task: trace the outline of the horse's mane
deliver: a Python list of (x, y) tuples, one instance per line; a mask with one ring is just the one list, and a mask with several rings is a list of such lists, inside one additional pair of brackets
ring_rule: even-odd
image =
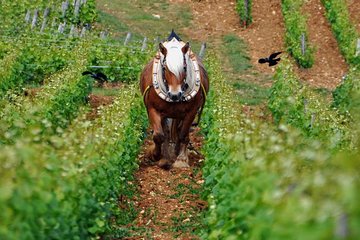
[[(175, 38), (174, 38), (168, 42), (164, 43), (164, 45), (167, 50), (166, 63), (169, 70), (175, 75), (176, 75), (178, 79), (180, 76), (184, 71), (184, 56), (182, 51), (182, 47), (185, 45), (181, 42), (180, 42)], [(189, 55), (188, 53), (184, 55), (187, 62), (188, 62)], [(162, 61), (163, 59), (164, 55), (163, 57), (162, 55)]]

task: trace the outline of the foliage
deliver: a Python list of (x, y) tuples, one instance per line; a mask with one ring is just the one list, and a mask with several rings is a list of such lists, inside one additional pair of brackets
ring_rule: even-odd
[(247, 47), (243, 40), (238, 37), (239, 36), (233, 35), (226, 35), (223, 37), (224, 47), (225, 45), (224, 50), (228, 57), (231, 65), (233, 69), (237, 72), (241, 72), (241, 71), (249, 69), (252, 67), (250, 61), (250, 59), (246, 53), (247, 53)]
[(242, 26), (246, 27), (250, 25), (252, 22), (252, 0), (237, 0), (236, 3), (236, 9), (240, 17), (240, 21), (242, 25)]
[[(287, 48), (290, 53), (301, 67), (306, 68), (311, 68), (314, 63), (314, 48), (309, 44), (308, 39), (308, 33), (307, 29), (306, 18), (301, 12), (301, 7), (303, 4), (303, 0), (282, 0), (282, 11), (284, 18), (286, 31), (285, 36), (285, 41)], [(304, 55), (302, 52), (301, 42), (301, 38), (304, 33), (306, 46)]]
[(0, 10), (3, 14), (0, 15), (0, 19), (3, 23), (0, 28), (0, 30), (5, 31), (9, 35), (15, 35), (22, 32), (24, 28), (28, 28), (25, 23), (24, 20), (27, 10), (31, 10), (31, 18), (36, 8), (39, 10), (39, 17), (37, 23), (38, 26), (40, 26), (42, 22), (43, 14), (45, 8), (50, 7), (50, 14), (47, 21), (48, 23), (53, 22), (57, 23), (64, 22), (70, 23), (78, 25), (90, 24), (94, 22), (97, 17), (97, 13), (96, 9), (95, 0), (87, 0), (87, 3), (80, 8), (79, 16), (75, 18), (74, 14), (74, 10), (73, 1), (69, 1), (69, 8), (65, 16), (62, 16), (62, 12), (61, 7), (64, 1), (60, 0), (37, 0), (33, 1), (29, 0), (16, 0), (12, 1), (6, 1), (0, 5)]
[(351, 23), (347, 6), (347, 2), (343, 0), (321, 0), (326, 10), (326, 16), (331, 25), (331, 27), (336, 38), (340, 49), (347, 62), (351, 64), (360, 64), (360, 56), (355, 57), (356, 49), (356, 41), (360, 36), (357, 32), (353, 24)]
[(99, 118), (91, 122), (85, 120), (85, 116), (79, 117), (60, 137), (52, 136), (48, 142), (35, 143), (27, 140), (28, 136), (24, 136), (16, 145), (3, 147), (0, 151), (1, 164), (0, 169), (0, 189), (2, 193), (0, 199), (1, 210), (0, 239), (86, 239), (105, 234), (109, 232), (115, 234), (122, 231), (118, 226), (126, 223), (133, 214), (127, 200), (132, 197), (133, 189), (131, 184), (133, 171), (138, 167), (135, 161), (146, 122), (146, 115), (142, 106), (142, 100), (140, 96), (134, 94), (135, 86), (122, 89), (116, 101), (109, 107), (102, 110)]
[[(88, 56), (82, 51), (87, 48), (88, 44), (84, 43), (75, 53), (79, 58), (70, 66), (46, 79), (47, 84), (43, 88), (39, 90), (35, 99), (25, 99), (23, 96), (9, 93), (6, 97), (9, 102), (1, 110), (0, 114), (1, 118), (0, 123), (1, 127), (0, 138), (0, 143), (13, 143), (19, 137), (31, 129), (31, 127), (38, 126), (36, 134), (41, 133), (45, 136), (60, 131), (68, 125), (73, 118), (77, 116), (79, 106), (85, 103), (88, 96), (91, 90), (91, 81), (87, 78), (79, 74), (86, 69)], [(35, 138), (37, 142), (42, 139)]]
[(113, 43), (109, 42), (110, 47), (103, 43), (99, 43), (96, 48), (92, 48), (92, 57), (91, 64), (97, 66), (109, 66), (109, 68), (99, 70), (95, 70), (95, 72), (100, 71), (105, 74), (108, 78), (110, 82), (114, 82), (119, 81), (128, 83), (133, 82), (138, 80), (144, 65), (149, 59), (152, 52), (150, 47), (145, 51), (141, 51), (141, 43), (137, 42), (129, 46), (122, 46), (117, 43)]
[(268, 105), (273, 115), (274, 119), (277, 124), (282, 123), (286, 123), (300, 129), (308, 136), (321, 138), (329, 143), (331, 147), (347, 146), (351, 143), (350, 122), (347, 116), (341, 114), (337, 110), (330, 107), (328, 101), (319, 93), (313, 90), (309, 87), (301, 84), (293, 71), (290, 63), (285, 58), (278, 67), (275, 76), (275, 81), (272, 87)]
[(349, 72), (343, 80), (342, 84), (339, 85), (333, 92), (333, 106), (340, 110), (341, 112), (345, 114), (357, 105), (356, 98), (353, 96), (360, 92), (360, 81), (359, 83), (360, 77), (360, 67), (355, 67), (350, 68)]
[(232, 90), (226, 84), (216, 59), (209, 57), (207, 63), (212, 82), (212, 92), (203, 119), (203, 126), (206, 136), (206, 143), (204, 149), (206, 159), (203, 173), (209, 201), (209, 208), (206, 220), (208, 225), (207, 231), (202, 238), (207, 239), (336, 239), (340, 238), (353, 239), (359, 238), (360, 209), (357, 203), (360, 194), (359, 190), (360, 186), (358, 152), (340, 153), (331, 150), (331, 146), (321, 138), (311, 139), (305, 137), (297, 130), (286, 124), (276, 126), (243, 116), (234, 99), (230, 98)]
[[(41, 41), (41, 38), (32, 38), (30, 39), (25, 37), (19, 40), (15, 39), (13, 49), (1, 61), (0, 71), (2, 72), (0, 79), (0, 98), (8, 89), (21, 89), (25, 84), (38, 85), (42, 84), (43, 79), (64, 68), (72, 58), (72, 49), (77, 45), (70, 42), (64, 42), (54, 39), (47, 39), (44, 44), (40, 44), (36, 41)], [(61, 43), (62, 47), (58, 47)]]

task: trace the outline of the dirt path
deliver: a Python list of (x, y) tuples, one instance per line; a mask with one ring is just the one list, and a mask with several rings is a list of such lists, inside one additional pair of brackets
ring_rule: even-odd
[(334, 89), (341, 81), (343, 75), (347, 72), (348, 68), (346, 63), (338, 47), (337, 42), (331, 30), (331, 26), (330, 25), (325, 17), (325, 9), (319, 0), (308, 0), (303, 7), (303, 11), (308, 17), (308, 21), (309, 39), (311, 44), (316, 47), (315, 62), (312, 68), (308, 69), (303, 69), (299, 71), (300, 75), (303, 79), (307, 79), (311, 84), (318, 87)]
[[(270, 68), (267, 66), (258, 64), (257, 60), (262, 57), (267, 56), (274, 51), (285, 50), (284, 39), (285, 32), (280, 0), (254, 0), (252, 12), (253, 16), (253, 22), (248, 29), (241, 28), (239, 24), (239, 18), (235, 10), (235, 1), (229, 0), (220, 1), (212, 0), (197, 1), (185, 0), (169, 0), (170, 2), (183, 3), (189, 4), (193, 12), (193, 17), (192, 26), (185, 29), (186, 33), (194, 39), (205, 41), (212, 41), (216, 43), (220, 43), (219, 37), (225, 34), (233, 33), (244, 39), (248, 45), (252, 63), (257, 71), (264, 73), (273, 73), (275, 68)], [(308, 22), (310, 37), (310, 41), (318, 50), (315, 56), (315, 65), (310, 69), (298, 69), (301, 78), (312, 85), (318, 87), (332, 89), (340, 83), (342, 76), (347, 72), (347, 66), (338, 48), (337, 43), (332, 33), (329, 25), (324, 16), (324, 9), (319, 0), (308, 0), (304, 7), (304, 13), (308, 14), (309, 19)], [(357, 7), (358, 1), (353, 0), (353, 9)]]
[(281, 0), (253, 0), (253, 6), (252, 10), (253, 22), (249, 28), (245, 29), (239, 33), (239, 36), (245, 39), (249, 45), (250, 49), (250, 53), (253, 65), (261, 72), (273, 72), (275, 68), (270, 68), (267, 66), (258, 64), (258, 59), (264, 57), (268, 56), (270, 53), (278, 51), (285, 51), (284, 36), (285, 32), (284, 27), (283, 18), (281, 10)]
[(192, 25), (184, 30), (192, 39), (213, 43), (212, 47), (216, 48), (216, 44), (221, 44), (221, 36), (228, 34), (235, 34), (246, 40), (249, 48), (252, 64), (259, 70), (266, 73), (270, 73), (274, 70), (256, 62), (261, 57), (267, 56), (270, 52), (284, 49), (284, 45), (283, 40), (284, 30), (279, 0), (261, 0), (253, 1), (253, 22), (248, 29), (242, 28), (239, 23), (239, 17), (235, 10), (235, 0), (225, 0), (221, 1), (211, 0), (196, 1), (188, 0), (168, 0), (174, 3), (186, 3), (191, 7), (193, 15)]
[(350, 14), (350, 18), (354, 24), (359, 34), (360, 32), (360, 1), (358, 0), (347, 0), (349, 12)]
[(198, 153), (202, 143), (202, 138), (199, 134), (199, 129), (197, 128), (190, 134), (191, 145), (194, 149), (190, 151), (190, 157), (191, 169), (177, 169), (165, 170), (160, 168), (154, 163), (146, 157), (146, 153), (153, 143), (149, 138), (145, 140), (141, 153), (139, 154), (140, 168), (136, 175), (136, 181), (138, 185), (138, 190), (140, 194), (138, 201), (136, 201), (136, 207), (139, 212), (137, 218), (130, 226), (135, 229), (132, 233), (133, 236), (126, 239), (159, 239), (163, 240), (180, 239), (200, 239), (193, 233), (201, 229), (200, 211), (205, 208), (207, 203), (199, 198), (203, 181), (201, 177), (200, 165), (203, 160), (203, 156)]

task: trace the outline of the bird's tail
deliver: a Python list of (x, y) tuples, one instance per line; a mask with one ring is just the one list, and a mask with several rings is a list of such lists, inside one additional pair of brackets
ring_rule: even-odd
[(89, 71), (85, 71), (81, 74), (84, 76), (85, 75), (92, 75), (93, 73)]

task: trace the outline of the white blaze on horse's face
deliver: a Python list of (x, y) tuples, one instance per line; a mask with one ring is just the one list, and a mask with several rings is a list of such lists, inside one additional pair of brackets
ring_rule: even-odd
[(189, 49), (189, 43), (180, 42), (174, 38), (172, 40), (163, 44), (161, 42), (159, 45), (161, 54), (161, 61), (163, 65), (163, 77), (166, 82), (168, 86), (168, 97), (176, 102), (181, 100), (183, 96), (185, 89), (184, 84), (185, 86), (187, 64), (189, 57), (188, 51)]

